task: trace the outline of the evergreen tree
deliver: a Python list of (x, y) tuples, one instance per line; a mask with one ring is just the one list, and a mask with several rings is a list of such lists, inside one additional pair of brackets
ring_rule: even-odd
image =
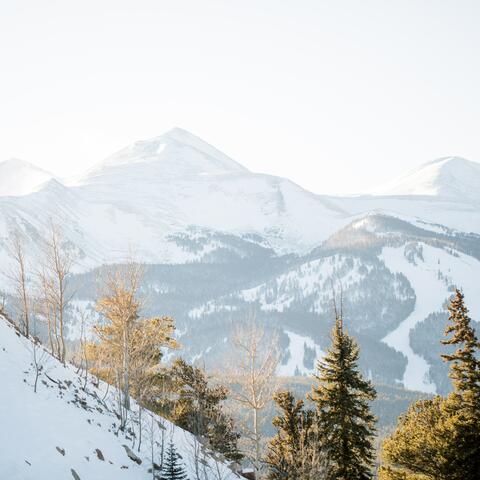
[(432, 399), (418, 401), (411, 405), (406, 414), (401, 417), (394, 433), (384, 441), (382, 448), (383, 464), (378, 475), (381, 480), (463, 480), (463, 472), (454, 465), (455, 457), (455, 431), (453, 427), (455, 423), (454, 415), (446, 407), (446, 402), (444, 398), (438, 396)]
[(166, 454), (166, 456), (159, 480), (188, 480), (188, 478), (184, 468), (180, 463), (181, 457), (177, 452), (173, 442), (170, 442)]
[(450, 314), (449, 319), (449, 324), (446, 329), (445, 336), (452, 334), (450, 338), (441, 342), (444, 345), (453, 345), (458, 347), (456, 351), (450, 355), (442, 355), (443, 359), (451, 363), (450, 370), (450, 374), (456, 394), (461, 397), (462, 408), (470, 409), (472, 414), (476, 415), (480, 415), (480, 361), (478, 354), (480, 351), (480, 343), (477, 338), (471, 324), (471, 320), (468, 314), (468, 310), (464, 303), (464, 296), (457, 288), (454, 299), (453, 297), (448, 308)]
[(265, 460), (269, 469), (268, 480), (291, 480), (317, 478), (321, 465), (317, 460), (317, 453), (314, 448), (313, 421), (314, 415), (313, 411), (304, 409), (304, 402), (300, 400), (296, 401), (291, 392), (285, 391), (274, 394), (274, 400), (281, 413), (273, 419), (273, 424), (277, 430), (277, 434), (269, 441), (268, 452)]
[(229, 460), (239, 462), (243, 457), (237, 445), (240, 436), (237, 432), (232, 418), (225, 414), (222, 407), (223, 402), (227, 399), (229, 389), (220, 385), (211, 386), (205, 373), (202, 369), (189, 365), (182, 359), (178, 359), (173, 362), (171, 369), (171, 388), (173, 392), (173, 399), (163, 412), (177, 425), (189, 431), (193, 434), (207, 439), (212, 450), (222, 453)]
[(463, 480), (471, 480), (480, 478), (480, 343), (471, 324), (471, 320), (464, 302), (464, 295), (457, 289), (454, 297), (449, 304), (449, 323), (445, 332), (446, 336), (452, 335), (441, 343), (445, 345), (457, 346), (456, 351), (452, 354), (441, 355), (443, 359), (450, 363), (450, 377), (453, 383), (454, 391), (448, 398), (445, 405), (452, 419), (453, 441), (452, 447), (453, 459), (451, 464), (463, 473)]
[(458, 346), (454, 353), (442, 355), (445, 361), (451, 362), (450, 373), (454, 390), (447, 398), (440, 397), (415, 403), (400, 420), (396, 430), (383, 444), (382, 455), (385, 464), (380, 468), (380, 479), (385, 480), (415, 480), (419, 479), (444, 480), (478, 480), (480, 476), (480, 364), (478, 357), (480, 347), (465, 306), (463, 294), (457, 290), (449, 306), (449, 323), (444, 335), (451, 336), (441, 344)]
[(370, 410), (369, 403), (375, 398), (376, 393), (371, 383), (363, 378), (358, 369), (359, 348), (354, 339), (344, 330), (342, 317), (337, 315), (335, 326), (332, 332), (332, 344), (325, 358), (317, 363), (318, 372), (315, 376), (319, 383), (312, 391), (311, 398), (316, 403), (316, 417), (319, 447), (326, 457), (327, 467), (326, 480), (366, 480), (372, 478), (372, 469), (374, 458), (374, 450), (373, 443), (375, 418)]

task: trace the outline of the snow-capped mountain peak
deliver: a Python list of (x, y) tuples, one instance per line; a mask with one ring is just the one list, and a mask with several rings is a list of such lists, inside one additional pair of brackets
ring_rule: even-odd
[(461, 157), (451, 156), (437, 159), (426, 163), (416, 169), (385, 185), (380, 188), (374, 190), (372, 193), (376, 195), (395, 195), (402, 196), (411, 195), (434, 196), (464, 200), (480, 201), (480, 164)]
[(16, 158), (10, 158), (0, 163), (0, 196), (19, 196), (26, 195), (35, 191), (43, 184), (50, 179), (54, 178), (53, 174), (41, 169), (26, 161)]
[(216, 175), (245, 173), (249, 171), (244, 167), (203, 140), (187, 131), (180, 128), (174, 128), (161, 135), (145, 140), (135, 142), (129, 146), (120, 150), (95, 166), (81, 179), (79, 183), (93, 183), (104, 180), (106, 176), (116, 175), (121, 172), (123, 176), (130, 174), (137, 177), (141, 169), (150, 179), (152, 175), (158, 178), (177, 178), (190, 177), (196, 175)]

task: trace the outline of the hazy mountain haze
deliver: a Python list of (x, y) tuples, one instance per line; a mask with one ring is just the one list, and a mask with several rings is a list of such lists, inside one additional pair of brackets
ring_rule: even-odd
[(76, 175), (126, 144), (156, 135), (178, 125), (208, 140), (250, 170), (286, 177), (316, 193), (354, 193), (369, 190), (427, 161), (453, 154), (478, 161), (480, 154), (477, 136), (480, 73), (478, 53), (480, 34), (478, 28), (479, 2), (470, 1), (384, 2), (380, 0), (331, 2), (308, 0), (298, 3), (268, 0), (235, 2), (179, 0), (173, 3), (148, 0), (68, 3), (52, 1), (7, 1), (2, 3), (0, 21), (0, 54), (4, 71), (0, 81), (0, 131), (0, 159), (19, 157), (61, 177)]

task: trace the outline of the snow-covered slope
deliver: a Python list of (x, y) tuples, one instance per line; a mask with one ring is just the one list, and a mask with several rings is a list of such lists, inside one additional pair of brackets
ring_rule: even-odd
[(160, 181), (164, 179), (177, 179), (181, 177), (194, 177), (198, 175), (216, 175), (242, 173), (248, 173), (248, 170), (212, 146), (190, 133), (180, 128), (175, 128), (155, 138), (137, 142), (123, 149), (102, 161), (77, 180), (80, 185), (93, 183), (110, 184), (119, 182), (123, 184), (127, 181), (144, 180)]
[[(159, 137), (137, 143), (119, 152), (98, 165), (77, 182), (75, 190), (83, 198), (100, 210), (99, 215), (89, 216), (96, 223), (88, 225), (88, 229), (95, 229), (106, 216), (110, 220), (96, 231), (109, 246), (117, 238), (134, 242), (127, 232), (132, 232), (142, 242), (141, 249), (158, 251), (158, 244), (164, 244), (165, 235), (193, 225), (212, 230), (239, 234), (253, 232), (267, 236), (273, 245), (280, 249), (306, 249), (334, 231), (336, 226), (342, 224), (342, 213), (328, 204), (325, 200), (302, 189), (288, 180), (250, 172), (228, 157), (197, 137), (183, 130), (176, 128)], [(163, 253), (174, 261), (176, 255), (168, 244)], [(316, 222), (312, 225), (311, 218), (317, 218)], [(151, 240), (155, 241), (155, 245), (148, 245)], [(109, 209), (102, 213), (102, 208)]]
[(385, 247), (382, 251), (381, 258), (387, 267), (393, 272), (405, 275), (415, 292), (416, 297), (414, 310), (399, 326), (385, 337), (383, 341), (406, 356), (408, 361), (402, 380), (403, 385), (407, 388), (432, 393), (436, 393), (436, 388), (429, 377), (429, 366), (425, 360), (413, 351), (410, 345), (410, 331), (420, 322), (424, 321), (430, 313), (444, 311), (444, 305), (452, 293), (452, 286), (461, 287), (465, 295), (470, 309), (475, 319), (480, 311), (480, 304), (478, 278), (480, 271), (480, 261), (467, 255), (455, 251), (438, 248), (419, 242), (414, 249), (406, 247)]
[(418, 222), (425, 222), (455, 229), (461, 232), (469, 232), (480, 233), (480, 164), (458, 157), (447, 157), (429, 162), (393, 181), (376, 188), (367, 194), (333, 199), (333, 203), (351, 215), (363, 216), (369, 213), (383, 214), (401, 217), (413, 223)]
[[(376, 382), (400, 384), (410, 389), (431, 393), (438, 391), (429, 367), (441, 362), (440, 357), (427, 360), (422, 345), (415, 338), (415, 349), (412, 343), (412, 330), (433, 314), (444, 313), (446, 304), (455, 287), (462, 288), (474, 319), (478, 318), (480, 310), (477, 280), (480, 270), (480, 236), (465, 234), (425, 223), (414, 224), (398, 218), (372, 214), (357, 220), (333, 235), (320, 247), (307, 256), (286, 264), (281, 272), (273, 273), (269, 279), (243, 289), (237, 289), (221, 297), (215, 297), (190, 309), (187, 314), (192, 323), (217, 324), (222, 318), (242, 320), (252, 310), (264, 321), (280, 332), (284, 358), (279, 370), (284, 375), (308, 373), (313, 367), (314, 361), (328, 345), (328, 339), (333, 317), (332, 287), (343, 288), (345, 325), (359, 340), (362, 347), (362, 367)], [(432, 342), (440, 345), (445, 322), (432, 334)]]
[(39, 377), (36, 392), (34, 392), (35, 372), (33, 361), (34, 355), (32, 342), (22, 337), (0, 315), (0, 376), (1, 380), (0, 405), (0, 479), (16, 480), (58, 479), (91, 480), (146, 480), (152, 478), (152, 441), (155, 464), (161, 465), (161, 443), (173, 442), (182, 456), (182, 461), (190, 479), (194, 478), (195, 458), (201, 462), (201, 469), (206, 469), (205, 480), (219, 478), (232, 480), (238, 477), (222, 462), (201, 449), (193, 436), (160, 417), (144, 412), (142, 446), (138, 451), (138, 418), (135, 414), (135, 403), (132, 408), (132, 418), (125, 432), (119, 431), (117, 418), (114, 413), (114, 395), (106, 393), (103, 382), (97, 388), (90, 382), (84, 388), (84, 381), (70, 365), (63, 366), (39, 347), (36, 353), (42, 371)]
[[(310, 193), (286, 179), (252, 173), (199, 138), (181, 129), (173, 130), (152, 139), (135, 143), (110, 157), (73, 182), (63, 185), (65, 202), (61, 195), (45, 206), (41, 200), (51, 193), (53, 186), (48, 183), (39, 192), (23, 197), (19, 201), (0, 199), (0, 231), (4, 236), (10, 229), (21, 228), (29, 237), (40, 236), (51, 216), (68, 226), (69, 239), (84, 253), (87, 268), (93, 260), (97, 264), (123, 259), (132, 249), (145, 261), (181, 263), (197, 259), (172, 241), (171, 235), (188, 231), (192, 227), (237, 234), (261, 234), (278, 251), (306, 251), (345, 223), (345, 214), (325, 198)], [(56, 194), (60, 188), (56, 185)]]
[(52, 178), (53, 175), (23, 160), (12, 158), (0, 163), (0, 196), (17, 196), (26, 195), (35, 191), (43, 184)]
[[(162, 135), (136, 143), (114, 154), (71, 182), (47, 181), (35, 192), (38, 182), (50, 178), (47, 174), (15, 162), (3, 167), (8, 174), (0, 175), (0, 239), (13, 229), (22, 229), (34, 244), (41, 237), (51, 218), (66, 226), (67, 237), (82, 253), (82, 268), (121, 260), (133, 250), (139, 258), (154, 263), (182, 263), (199, 260), (198, 256), (174, 240), (180, 235), (191, 235), (192, 228), (238, 235), (260, 235), (263, 241), (278, 252), (306, 253), (357, 217), (373, 212), (380, 212), (443, 225), (462, 231), (480, 232), (479, 187), (478, 164), (455, 158), (442, 159), (424, 166), (383, 192), (383, 196), (331, 197), (312, 194), (286, 179), (251, 172), (201, 139), (177, 127)], [(1, 197), (2, 191), (24, 195), (20, 197)]]

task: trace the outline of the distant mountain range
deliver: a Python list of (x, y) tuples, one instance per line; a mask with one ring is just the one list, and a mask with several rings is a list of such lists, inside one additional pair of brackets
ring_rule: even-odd
[(62, 225), (71, 248), (77, 250), (77, 295), (72, 312), (70, 335), (75, 340), (75, 309), (92, 307), (95, 267), (124, 260), (130, 251), (151, 265), (146, 282), (151, 308), (175, 315), (186, 356), (217, 364), (226, 353), (232, 325), (243, 319), (253, 308), (268, 327), (278, 331), (284, 355), (280, 373), (288, 375), (309, 373), (316, 359), (327, 346), (331, 320), (331, 280), (344, 285), (346, 323), (362, 343), (362, 367), (375, 381), (431, 392), (447, 389), (444, 368), (437, 358), (437, 346), (445, 321), (444, 304), (455, 285), (463, 288), (474, 317), (479, 319), (480, 305), (480, 164), (456, 157), (447, 157), (425, 164), (405, 176), (364, 195), (341, 197), (312, 194), (287, 179), (253, 173), (194, 135), (177, 128), (158, 137), (133, 144), (110, 157), (74, 180), (65, 182), (19, 159), (0, 163), (0, 262), (8, 264), (7, 235), (20, 229), (31, 244), (29, 250), (34, 256), (50, 220)]

